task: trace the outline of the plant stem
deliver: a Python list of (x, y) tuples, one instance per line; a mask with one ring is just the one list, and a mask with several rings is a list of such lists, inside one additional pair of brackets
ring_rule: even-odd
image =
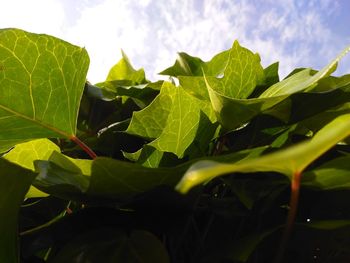
[(80, 148), (86, 152), (92, 159), (95, 159), (97, 156), (95, 152), (83, 142), (77, 137), (73, 135), (70, 138), (70, 140), (77, 144)]
[(284, 231), (282, 239), (281, 244), (276, 257), (274, 263), (278, 263), (282, 260), (292, 231), (296, 216), (297, 212), (299, 197), (300, 192), (301, 172), (295, 172), (293, 175), (291, 185), (291, 195), (289, 207), (289, 210), (287, 218), (286, 227)]

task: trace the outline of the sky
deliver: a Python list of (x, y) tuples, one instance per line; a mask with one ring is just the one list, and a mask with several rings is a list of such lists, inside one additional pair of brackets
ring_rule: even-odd
[[(174, 63), (178, 52), (185, 52), (208, 61), (216, 54), (231, 47), (234, 40), (238, 40), (241, 45), (260, 54), (262, 63), (265, 67), (274, 62), (280, 61), (280, 76), (284, 77), (295, 67), (310, 67), (320, 69), (328, 63), (350, 44), (350, 1), (345, 0), (182, 0), (42, 0), (0, 0), (0, 28), (16, 27), (32, 32), (50, 34), (87, 49), (90, 57), (90, 66), (87, 79), (93, 83), (104, 81), (110, 68), (121, 58), (121, 48), (125, 52), (136, 69), (143, 67), (149, 80), (161, 79), (157, 74)], [(335, 75), (350, 74), (350, 54), (340, 64)]]

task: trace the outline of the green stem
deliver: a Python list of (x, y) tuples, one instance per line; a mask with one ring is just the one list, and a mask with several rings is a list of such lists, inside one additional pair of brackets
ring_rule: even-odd
[(283, 258), (290, 237), (294, 224), (297, 212), (300, 190), (301, 176), (301, 172), (295, 172), (293, 175), (291, 185), (291, 196), (290, 201), (289, 210), (287, 218), (286, 227), (283, 234), (282, 240), (280, 244), (280, 248), (274, 262), (277, 263), (281, 262)]
[(82, 150), (83, 150), (93, 159), (97, 158), (97, 156), (95, 152), (83, 142), (77, 137), (73, 135), (70, 138), (70, 140), (77, 144)]

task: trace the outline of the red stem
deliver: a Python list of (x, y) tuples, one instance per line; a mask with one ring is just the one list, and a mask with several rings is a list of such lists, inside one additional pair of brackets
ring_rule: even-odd
[(289, 240), (294, 224), (297, 212), (300, 190), (301, 176), (301, 172), (295, 172), (293, 175), (291, 185), (291, 197), (290, 199), (289, 210), (287, 218), (286, 227), (283, 234), (282, 240), (280, 244), (280, 248), (278, 252), (274, 262), (278, 263), (282, 260)]
[(73, 135), (73, 136), (70, 137), (70, 140), (77, 144), (80, 148), (86, 152), (92, 159), (95, 159), (97, 156), (95, 152), (83, 142), (77, 137)]

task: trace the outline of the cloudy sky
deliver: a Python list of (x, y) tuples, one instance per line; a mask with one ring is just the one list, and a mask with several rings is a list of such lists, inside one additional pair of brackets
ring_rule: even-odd
[[(61, 38), (74, 44), (86, 47), (89, 53), (91, 61), (88, 78), (92, 82), (104, 81), (109, 69), (121, 58), (120, 49), (122, 48), (136, 68), (144, 67), (148, 78), (155, 81), (158, 77), (156, 73), (173, 64), (180, 50), (207, 60), (217, 53), (230, 47), (236, 38), (244, 46), (260, 54), (264, 67), (275, 61), (280, 61), (280, 75), (284, 76), (295, 67), (312, 67), (318, 70), (325, 65), (350, 43), (350, 1), (346, 0), (199, 0), (79, 0), (1, 0), (0, 17), (0, 28), (15, 27), (33, 32), (50, 34)], [(338, 69), (337, 75), (350, 73), (350, 55), (343, 60)]]

